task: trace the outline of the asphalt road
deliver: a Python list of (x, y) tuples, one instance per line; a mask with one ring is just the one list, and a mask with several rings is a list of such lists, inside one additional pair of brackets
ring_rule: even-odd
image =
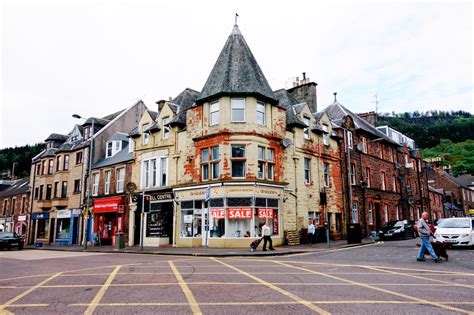
[(239, 257), (220, 258), (177, 256), (169, 256), (42, 251), (32, 250), (0, 252), (0, 314), (54, 314), (58, 313), (119, 314), (141, 313), (146, 314), (188, 314), (193, 313), (216, 314), (291, 314), (363, 314), (380, 313), (401, 314), (412, 313), (435, 314), (474, 314), (474, 250), (450, 249), (450, 261), (439, 264), (430, 261), (416, 262), (416, 240), (390, 242), (343, 249), (276, 257)]

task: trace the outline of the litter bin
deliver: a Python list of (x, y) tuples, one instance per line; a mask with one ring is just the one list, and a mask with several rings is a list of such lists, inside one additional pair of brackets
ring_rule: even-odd
[(361, 225), (359, 224), (354, 223), (352, 224), (348, 224), (347, 227), (347, 240), (348, 244), (362, 243), (362, 236)]
[(125, 247), (125, 240), (124, 235), (120, 233), (121, 234), (115, 234), (114, 239), (114, 249), (124, 249)]

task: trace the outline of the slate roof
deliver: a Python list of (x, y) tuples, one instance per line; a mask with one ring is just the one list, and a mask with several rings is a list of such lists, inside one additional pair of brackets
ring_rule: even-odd
[(84, 143), (81, 139), (80, 141), (76, 141), (72, 143), (68, 142), (69, 143), (65, 143), (60, 146), (55, 153), (65, 152), (69, 152), (83, 148), (89, 146), (89, 144), (90, 140), (84, 141)]
[(463, 185), (463, 186), (467, 187), (474, 186), (474, 176), (469, 174), (465, 174), (456, 177), (457, 181)]
[(356, 129), (360, 129), (364, 131), (373, 135), (378, 138), (382, 138), (388, 142), (395, 144), (399, 147), (401, 145), (394, 141), (376, 128), (363, 119), (358, 116), (358, 115), (353, 113), (336, 101), (323, 110), (323, 111), (327, 113), (329, 117), (332, 121), (337, 127), (341, 127), (344, 121), (344, 117), (349, 116), (351, 117), (354, 123)]
[(45, 142), (52, 141), (63, 141), (63, 142), (67, 140), (69, 136), (67, 135), (65, 135), (53, 133), (49, 135), (48, 138), (44, 140)]
[(437, 189), (433, 187), (429, 186), (428, 187), (430, 192), (434, 192), (436, 193), (443, 194), (444, 192), (444, 190), (442, 189)]
[(87, 119), (83, 125), (83, 126), (87, 125), (91, 125), (92, 124), (92, 120), (94, 120), (94, 125), (97, 126), (103, 126), (107, 125), (110, 121), (111, 120), (108, 120), (100, 118), (91, 117)]
[[(110, 121), (114, 119), (124, 111), (126, 110), (124, 109), (125, 110), (121, 110), (117, 112), (110, 114), (101, 118), (104, 120), (106, 120)], [(141, 102), (141, 100), (137, 102), (137, 104)]]
[(21, 179), (17, 180), (8, 188), (2, 191), (0, 191), (0, 197), (7, 197), (24, 194), (30, 191), (29, 182), (30, 177), (28, 177)]
[(169, 126), (177, 125), (186, 126), (186, 111), (194, 105), (198, 96), (199, 96), (200, 92), (194, 90), (189, 88), (184, 89), (178, 96), (169, 102), (169, 104), (177, 106), (177, 110), (176, 114), (169, 122)]
[(199, 97), (196, 101), (201, 103), (223, 95), (239, 95), (243, 96), (248, 95), (255, 95), (260, 97), (269, 103), (276, 104), (277, 100), (270, 87), (264, 75), (252, 53), (240, 31), (237, 25), (234, 25), (233, 29), (224, 46), (204, 86)]
[(279, 103), (278, 103), (280, 107), (284, 108), (286, 111), (286, 122), (287, 126), (294, 126), (307, 127), (305, 123), (298, 118), (294, 109), (294, 105), (298, 105), (301, 104), (297, 99), (284, 89), (279, 89), (281, 90), (274, 91), (274, 96), (278, 99)]
[(130, 131), (129, 136), (130, 137), (134, 138), (142, 136), (141, 135), (139, 131), (138, 126), (134, 128)]
[(446, 172), (444, 172), (443, 175), (448, 179), (458, 186), (468, 188), (466, 185), (464, 185), (463, 181), (459, 180), (459, 178), (455, 177), (450, 174)]
[(134, 159), (134, 154), (133, 152), (129, 152), (128, 145), (128, 141), (124, 143), (123, 142), (122, 148), (119, 152), (114, 155), (114, 156), (107, 158), (104, 157), (97, 162), (92, 165), (92, 169), (96, 169), (100, 168), (130, 161)]
[(153, 120), (157, 120), (156, 119), (158, 115), (158, 112), (157, 112), (147, 109), (147, 111)]

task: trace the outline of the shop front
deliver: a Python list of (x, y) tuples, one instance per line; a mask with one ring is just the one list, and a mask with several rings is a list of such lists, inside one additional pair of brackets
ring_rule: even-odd
[(19, 235), (21, 235), (26, 236), (27, 232), (27, 216), (25, 215), (19, 215), (15, 223), (15, 230), (13, 231)]
[(124, 196), (116, 196), (112, 197), (95, 199), (93, 208), (94, 216), (94, 220), (93, 239), (97, 245), (114, 245), (114, 236), (118, 233), (124, 233), (124, 220), (125, 198)]
[(62, 210), (56, 210), (56, 230), (55, 245), (69, 245), (78, 244), (79, 222), (80, 209), (66, 209)]
[(282, 213), (282, 204), (283, 186), (272, 185), (266, 186), (253, 183), (249, 185), (215, 185), (210, 188), (210, 200), (205, 202), (206, 187), (201, 188), (193, 187), (175, 189), (175, 195), (180, 204), (177, 217), (177, 246), (184, 247), (204, 246), (215, 247), (248, 247), (252, 240), (262, 237), (262, 226), (267, 222), (272, 230), (274, 243), (278, 245), (283, 242)]
[(5, 218), (0, 218), (0, 232), (4, 232), (5, 230)]
[(35, 222), (35, 231), (34, 233), (35, 237), (34, 241), (39, 242), (50, 243), (50, 237), (52, 237), (51, 233), (50, 232), (50, 214), (46, 212), (41, 212), (43, 213), (32, 213), (32, 218)]

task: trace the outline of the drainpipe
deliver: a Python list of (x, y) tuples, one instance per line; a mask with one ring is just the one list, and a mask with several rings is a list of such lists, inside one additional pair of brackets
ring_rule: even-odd
[(27, 242), (30, 244), (34, 243), (34, 236), (32, 240), (31, 236), (34, 235), (34, 231), (32, 231), (32, 215), (34, 195), (35, 184), (36, 166), (36, 164), (32, 164), (35, 165), (35, 166), (33, 169), (33, 184), (31, 190), (30, 197), (30, 205), (29, 222), (28, 231)]

